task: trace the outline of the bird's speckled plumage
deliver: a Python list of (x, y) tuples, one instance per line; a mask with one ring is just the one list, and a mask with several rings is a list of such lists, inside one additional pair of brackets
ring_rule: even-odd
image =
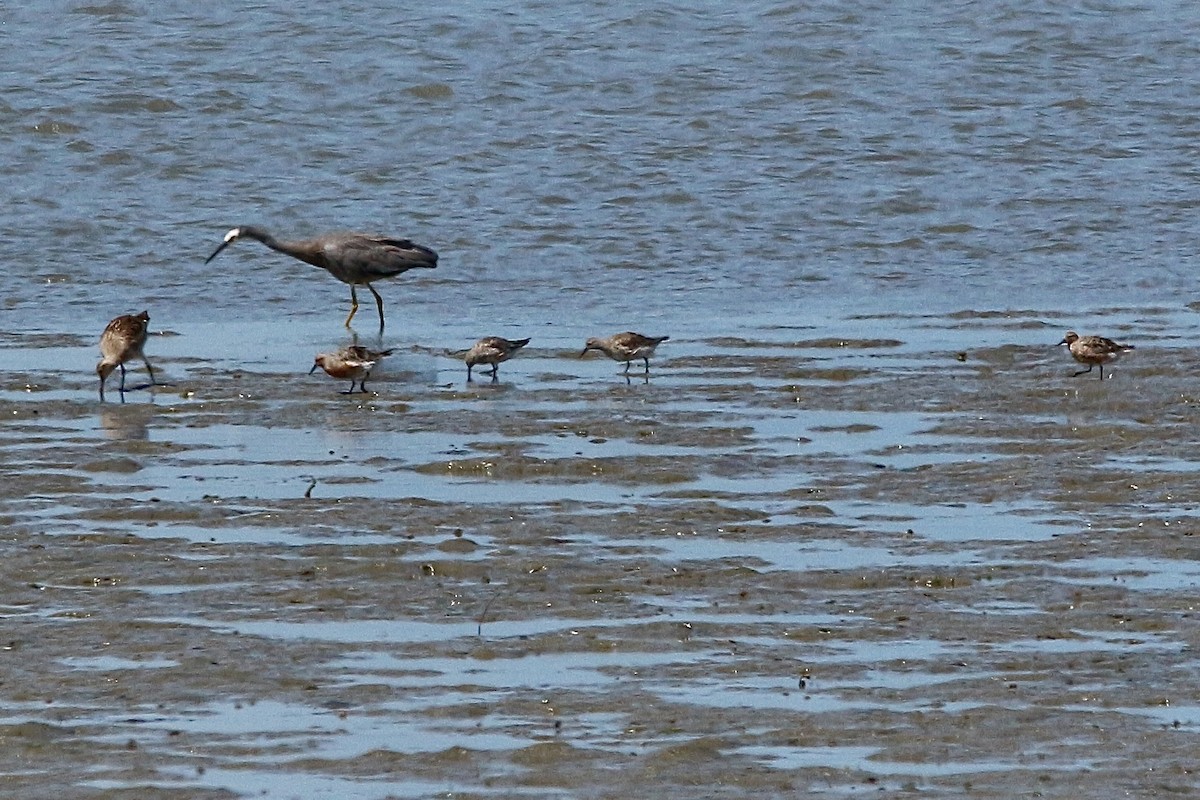
[(468, 369), (467, 381), (472, 380), (472, 368), (479, 364), (492, 364), (491, 376), (496, 380), (498, 376), (498, 364), (512, 358), (515, 353), (529, 343), (530, 339), (514, 340), (508, 340), (502, 337), (488, 336), (477, 341), (467, 353), (465, 359)]
[(431, 249), (402, 238), (352, 232), (329, 233), (306, 240), (281, 241), (263, 229), (253, 226), (241, 226), (228, 231), (221, 245), (205, 260), (209, 263), (230, 244), (240, 238), (252, 238), (273, 249), (325, 270), (351, 288), (352, 307), (344, 325), (348, 328), (358, 308), (355, 286), (364, 285), (374, 294), (379, 313), (381, 331), (384, 327), (383, 299), (371, 284), (377, 280), (395, 276), (414, 268), (437, 268), (438, 254)]
[(113, 370), (119, 368), (121, 373), (120, 392), (125, 393), (125, 362), (139, 357), (145, 364), (150, 377), (151, 386), (155, 383), (153, 370), (143, 351), (148, 335), (149, 314), (146, 310), (139, 314), (118, 316), (109, 322), (102, 333), (99, 344), (102, 358), (95, 369), (99, 378), (99, 395), (101, 400), (105, 399), (104, 389), (106, 380)]
[(396, 349), (392, 348), (381, 350), (372, 350), (364, 346), (358, 345), (347, 345), (335, 353), (340, 357), (353, 360), (366, 361), (377, 361), (394, 353)]
[(351, 388), (341, 393), (354, 394), (356, 382), (363, 393), (367, 393), (364, 382), (370, 375), (378, 360), (392, 353), (393, 349), (374, 351), (360, 345), (352, 345), (342, 348), (334, 353), (319, 354), (315, 357), (313, 366), (310, 370), (310, 374), (320, 368), (332, 377), (343, 380), (351, 379)]
[(1073, 358), (1079, 363), (1087, 365), (1087, 369), (1078, 371), (1073, 376), (1077, 376), (1091, 372), (1094, 366), (1100, 366), (1100, 380), (1104, 379), (1104, 364), (1114, 361), (1124, 353), (1135, 349), (1132, 345), (1122, 344), (1105, 337), (1092, 335), (1080, 337), (1075, 331), (1068, 331), (1059, 345), (1066, 345)]
[(595, 337), (587, 340), (581, 357), (591, 350), (599, 350), (615, 361), (624, 361), (626, 365), (625, 372), (629, 372), (629, 362), (642, 358), (648, 373), (649, 364), (648, 360), (654, 353), (659, 344), (669, 339), (670, 336), (650, 337), (634, 332), (624, 332), (607, 337)]

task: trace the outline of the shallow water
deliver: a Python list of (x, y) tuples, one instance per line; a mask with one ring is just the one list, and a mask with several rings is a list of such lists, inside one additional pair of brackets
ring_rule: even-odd
[[(178, 5), (21, 6), (0, 24), (8, 84), (0, 104), (0, 168), (10, 185), (0, 238), (10, 257), (0, 344), (0, 616), (0, 771), (8, 797), (714, 797), (900, 794), (954, 797), (1187, 795), (1196, 791), (1197, 520), (1195, 303), (1191, 300), (1197, 100), (1182, 77), (1196, 57), (1200, 17), (1184, 4), (918, 8), (904, 3), (578, 6), (461, 4), (415, 12), (374, 5), (298, 3), (225, 11)], [(369, 301), (347, 332), (345, 286), (248, 241), (203, 264), (228, 227), (248, 222), (296, 236), (342, 227), (408, 234), (441, 252), (439, 268), (381, 283), (389, 327), (377, 336)], [(150, 309), (149, 355), (165, 385), (96, 399), (96, 336), (114, 314)], [(356, 339), (395, 348), (359, 395), (310, 368), (314, 354)], [(580, 351), (585, 337), (629, 328), (670, 335), (645, 374)], [(1138, 347), (1096, 381), (1053, 345), (1067, 328), (1106, 333)], [(533, 337), (497, 380), (467, 383), (460, 354), (481, 334)], [(35, 43), (40, 69), (19, 62)]]
[[(777, 364), (777, 343), (744, 339), (733, 348), (711, 341), (661, 353), (648, 376), (627, 382), (614, 364), (536, 348), (504, 366), (501, 382), (467, 385), (459, 362), (434, 353), (401, 354), (366, 396), (341, 396), (331, 380), (265, 365), (233, 372), (163, 355), (158, 360), (172, 386), (126, 393), (125, 403), (96, 403), (85, 380), (68, 368), (42, 375), (68, 396), (52, 401), (15, 388), (3, 393), (5, 483), (23, 488), (0, 501), (7, 532), (8, 676), (3, 728), (15, 746), (6, 770), (29, 797), (63, 783), (59, 769), (20, 768), (47, 757), (85, 776), (70, 783), (81, 795), (112, 796), (126, 791), (246, 796), (615, 795), (651, 785), (684, 794), (701, 773), (725, 791), (857, 793), (878, 787), (1008, 797), (1012, 786), (1105, 786), (1156, 767), (1157, 786), (1189, 787), (1196, 572), (1190, 534), (1197, 477), (1179, 428), (1190, 423), (1189, 357), (1167, 342), (1144, 345), (1105, 382), (1073, 378), (1061, 352), (1022, 345), (1004, 365), (989, 350), (906, 352), (828, 345)], [(272, 359), (304, 361), (302, 343), (274, 348)], [(956, 322), (896, 318), (896, 330)], [(725, 363), (734, 353), (742, 369), (734, 382)], [(183, 328), (175, 341), (213, 336)]]

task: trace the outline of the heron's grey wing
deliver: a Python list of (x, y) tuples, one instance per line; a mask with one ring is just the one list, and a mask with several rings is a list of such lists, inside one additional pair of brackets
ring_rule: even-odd
[(332, 272), (336, 271), (341, 279), (348, 282), (365, 283), (399, 274), (415, 267), (436, 265), (436, 254), (432, 251), (404, 240), (391, 239), (361, 235), (348, 235), (328, 242), (324, 249)]
[(415, 244), (412, 240), (405, 238), (399, 238), (382, 236), (372, 237), (373, 241), (382, 246), (387, 246), (402, 250), (424, 249), (420, 246)]
[(386, 237), (377, 237), (375, 240), (378, 245), (391, 251), (396, 258), (404, 262), (407, 268), (421, 267), (426, 268), (434, 268), (438, 263), (438, 254), (432, 249), (416, 243), (409, 239)]

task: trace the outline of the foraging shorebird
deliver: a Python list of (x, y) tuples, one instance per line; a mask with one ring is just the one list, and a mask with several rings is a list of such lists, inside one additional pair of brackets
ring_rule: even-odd
[(393, 349), (374, 351), (358, 345), (351, 345), (329, 354), (319, 354), (315, 357), (313, 366), (310, 370), (310, 375), (320, 367), (330, 376), (339, 379), (351, 379), (351, 388), (342, 394), (353, 394), (356, 382), (363, 393), (367, 393), (365, 382), (378, 360), (392, 353)]
[(208, 264), (229, 245), (241, 237), (254, 239), (273, 249), (325, 270), (342, 282), (350, 285), (352, 306), (344, 325), (348, 328), (358, 309), (356, 286), (364, 285), (372, 292), (377, 304), (381, 332), (384, 327), (383, 299), (371, 284), (377, 280), (395, 276), (414, 268), (436, 268), (438, 257), (435, 251), (406, 239), (357, 233), (331, 233), (300, 241), (281, 241), (262, 229), (251, 226), (242, 226), (231, 230), (225, 235), (223, 243), (205, 260)]
[(366, 346), (356, 345), (348, 345), (340, 349), (337, 353), (340, 357), (366, 361), (377, 361), (384, 357), (391, 355), (395, 352), (395, 348), (391, 348), (379, 351), (368, 349)]
[(653, 355), (658, 345), (664, 341), (668, 340), (670, 336), (649, 337), (633, 332), (623, 332), (608, 337), (598, 338), (589, 338), (582, 353), (581, 358), (590, 350), (599, 350), (615, 361), (625, 361), (625, 373), (629, 372), (630, 362), (642, 358), (647, 374), (649, 367), (648, 358)]
[(479, 364), (492, 364), (491, 376), (495, 381), (498, 377), (498, 364), (513, 357), (517, 351), (529, 343), (530, 339), (514, 340), (508, 340), (501, 337), (490, 336), (479, 339), (467, 353), (465, 359), (468, 369), (467, 381), (472, 381), (472, 368)]
[(1077, 362), (1087, 365), (1087, 369), (1075, 372), (1074, 377), (1091, 372), (1093, 367), (1098, 365), (1100, 369), (1100, 379), (1104, 380), (1104, 364), (1117, 360), (1124, 353), (1135, 349), (1132, 345), (1122, 344), (1101, 336), (1079, 336), (1075, 331), (1068, 331), (1059, 345), (1067, 345), (1070, 353)]
[(137, 357), (143, 360), (150, 377), (150, 386), (156, 385), (153, 370), (143, 351), (148, 333), (149, 314), (146, 310), (137, 315), (122, 315), (111, 320), (105, 328), (100, 339), (101, 361), (97, 364), (96, 371), (99, 377), (99, 398), (105, 400), (104, 388), (107, 377), (116, 369), (120, 368), (121, 380), (119, 390), (123, 395), (125, 391), (126, 362)]

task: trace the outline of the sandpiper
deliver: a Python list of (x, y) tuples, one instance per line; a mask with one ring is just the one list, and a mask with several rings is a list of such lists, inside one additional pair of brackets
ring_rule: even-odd
[(582, 353), (581, 358), (590, 350), (599, 350), (615, 361), (624, 361), (626, 365), (624, 373), (628, 373), (630, 362), (642, 358), (647, 374), (649, 367), (648, 358), (653, 355), (658, 345), (662, 342), (668, 340), (670, 336), (649, 337), (633, 332), (623, 332), (608, 337), (598, 338), (589, 338)]
[(120, 392), (125, 393), (125, 362), (135, 358), (142, 358), (150, 377), (150, 386), (156, 385), (153, 370), (143, 351), (147, 339), (149, 316), (147, 310), (135, 315), (122, 315), (111, 320), (105, 328), (100, 339), (101, 361), (97, 364), (96, 371), (99, 377), (99, 396), (102, 401), (105, 397), (104, 390), (106, 378), (119, 367), (121, 375)]
[(1059, 345), (1067, 345), (1072, 356), (1077, 362), (1087, 365), (1087, 369), (1074, 372), (1075, 377), (1092, 371), (1093, 366), (1100, 366), (1100, 379), (1104, 380), (1104, 364), (1114, 361), (1124, 353), (1136, 349), (1131, 345), (1121, 344), (1104, 337), (1091, 335), (1082, 337), (1073, 331), (1068, 331)]
[(319, 354), (315, 357), (313, 366), (310, 370), (310, 375), (320, 367), (331, 377), (351, 380), (351, 388), (342, 394), (353, 394), (356, 382), (363, 393), (367, 393), (365, 382), (378, 360), (392, 353), (392, 349), (380, 351), (373, 351), (358, 345), (351, 345), (341, 349), (334, 353)]
[(367, 361), (377, 361), (382, 358), (390, 355), (395, 352), (395, 348), (391, 348), (383, 350), (373, 350), (361, 345), (347, 345), (337, 352), (337, 355), (354, 360)]
[(498, 376), (498, 364), (508, 360), (514, 356), (516, 352), (529, 343), (530, 339), (526, 338), (521, 340), (508, 340), (502, 337), (488, 336), (477, 341), (467, 353), (465, 359), (468, 369), (467, 381), (472, 381), (472, 368), (479, 364), (488, 364), (492, 365), (491, 375), (494, 381)]

